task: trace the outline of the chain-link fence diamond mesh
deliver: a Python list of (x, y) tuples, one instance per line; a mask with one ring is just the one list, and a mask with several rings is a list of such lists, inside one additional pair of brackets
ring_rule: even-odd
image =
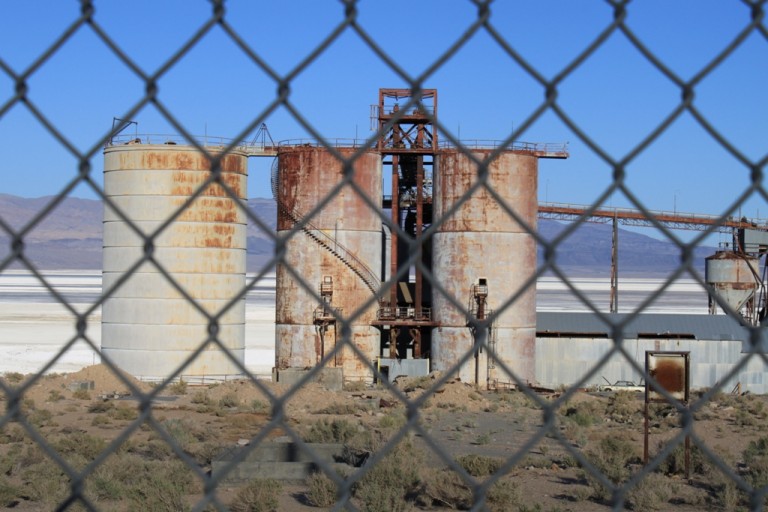
[[(613, 0), (582, 7), (590, 29), (550, 33), (547, 21), (574, 5), (473, 0), (452, 3), (290, 2), (290, 10), (225, 1), (124, 5), (126, 19), (116, 23), (114, 5), (86, 0), (36, 7), (42, 20), (0, 42), (0, 135), (27, 131), (39, 139), (25, 157), (58, 166), (56, 193), (37, 202), (34, 212), (23, 217), (0, 215), (0, 277), (22, 269), (66, 315), (74, 328), (29, 376), (9, 371), (0, 381), (5, 409), (0, 417), (0, 506), (28, 510), (302, 510), (314, 507), (342, 510), (468, 509), (479, 510), (765, 509), (768, 437), (761, 435), (768, 411), (761, 396), (733, 393), (744, 387), (761, 392), (767, 364), (763, 326), (765, 226), (741, 214), (768, 201), (762, 180), (766, 162), (763, 96), (735, 103), (731, 117), (712, 111), (712, 89), (746, 97), (763, 78), (768, 47), (764, 0), (731, 1), (724, 20), (707, 18), (698, 11), (724, 12), (721, 5), (665, 5)], [(657, 287), (619, 311), (617, 254), (611, 262), (611, 303), (607, 309), (575, 279), (568, 245), (592, 222), (612, 224), (615, 248), (618, 224), (650, 226), (678, 258)], [(61, 214), (70, 199), (84, 195), (98, 199), (105, 211), (103, 289), (84, 306), (68, 295), (34, 250), (47, 223)], [(262, 290), (271, 278), (277, 283), (275, 375), (286, 375), (279, 385), (260, 378), (246, 362), (246, 297)], [(663, 333), (644, 323), (683, 277), (698, 287), (722, 320), (711, 340), (696, 338), (707, 326)], [(227, 97), (227, 82), (254, 84), (239, 110), (226, 140), (195, 135), (188, 109)], [(338, 91), (355, 98), (362, 74), (386, 86), (372, 112), (372, 132), (336, 140), (334, 114), (360, 106), (339, 103)], [(502, 119), (511, 100), (523, 105), (492, 143), (464, 138), (444, 120), (462, 118), (484, 94), (497, 94), (498, 108), (484, 114)], [(700, 388), (685, 401), (643, 364), (644, 352), (673, 350), (702, 355), (687, 378)], [(743, 299), (718, 294), (702, 271), (701, 257), (720, 233), (739, 233), (721, 254), (743, 275), (729, 288)], [(585, 206), (540, 202), (558, 172), (591, 173), (582, 163), (573, 171), (551, 169), (581, 158), (595, 171), (574, 193)], [(536, 285), (553, 278), (584, 316), (536, 317)], [(115, 110), (112, 128), (82, 126), (64, 91), (80, 91)], [(71, 377), (52, 372), (75, 347), (87, 347), (102, 363)], [(648, 404), (613, 382), (597, 387), (604, 375), (639, 376), (660, 400)], [(705, 20), (715, 43), (669, 55), (667, 47), (686, 39), (693, 21)], [(276, 221), (253, 207), (245, 175), (272, 188)], [(257, 229), (270, 250), (246, 276), (245, 224)], [(536, 51), (520, 36), (519, 11), (561, 52)], [(555, 123), (574, 139), (570, 145), (520, 144)], [(717, 207), (707, 215), (678, 214), (677, 197), (698, 195)], [(265, 126), (273, 122), (296, 128), (303, 140), (274, 143)], [(144, 116), (175, 135), (140, 135), (135, 120)], [(137, 47), (136, 31), (161, 32), (155, 51)], [(27, 5), (5, 5), (6, 20), (35, 18)], [(7, 184), (38, 179), (20, 169), (2, 166)], [(552, 234), (540, 230), (539, 217), (571, 221)], [(696, 170), (708, 157), (729, 168), (727, 174)], [(270, 172), (246, 162), (262, 156), (279, 156)], [(275, 36), (268, 28), (289, 15), (294, 29)], [(395, 365), (415, 363), (410, 378), (395, 378)], [(67, 71), (79, 53), (101, 59)], [(176, 171), (168, 188), (155, 169)], [(97, 377), (120, 392), (89, 388)], [(122, 84), (117, 95), (101, 68)], [(653, 167), (652, 183), (642, 183), (643, 169)], [(131, 323), (156, 326), (144, 331), (124, 328)], [(54, 164), (40, 148), (56, 147)], [(439, 33), (440, 48), (423, 41)], [(5, 143), (8, 156), (26, 152)], [(163, 292), (174, 299), (155, 308)], [(172, 196), (161, 203), (141, 196)], [(688, 136), (695, 142), (669, 150)], [(658, 211), (671, 197), (672, 212)], [(329, 111), (312, 104), (336, 102)]]

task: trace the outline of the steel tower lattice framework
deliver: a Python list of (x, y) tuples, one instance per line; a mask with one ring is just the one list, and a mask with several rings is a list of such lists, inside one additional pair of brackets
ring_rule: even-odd
[[(417, 96), (409, 89), (380, 89), (377, 115), (379, 132), (378, 149), (382, 155), (384, 165), (391, 167), (391, 198), (384, 198), (384, 208), (391, 208), (392, 224), (398, 226), (415, 240), (415, 245), (408, 244), (408, 240), (401, 240), (396, 232), (391, 233), (390, 254), (390, 275), (395, 276), (409, 259), (411, 247), (417, 247), (422, 264), (431, 268), (430, 244), (422, 239), (423, 231), (432, 223), (432, 174), (438, 147), (438, 136), (436, 131), (437, 107), (437, 89), (422, 89)], [(412, 341), (412, 354), (415, 359), (423, 356), (423, 342), (435, 324), (429, 305), (431, 301), (431, 290), (425, 287), (422, 269), (415, 265), (393, 284), (385, 296), (375, 324), (382, 329), (382, 334), (389, 332), (389, 358), (404, 358)], [(402, 328), (408, 328), (409, 339), (399, 341)], [(408, 283), (412, 271), (415, 283)]]

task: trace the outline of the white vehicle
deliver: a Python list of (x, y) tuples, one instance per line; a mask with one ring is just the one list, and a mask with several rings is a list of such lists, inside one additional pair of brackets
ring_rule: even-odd
[(618, 391), (633, 392), (645, 392), (645, 384), (641, 382), (640, 384), (636, 384), (635, 382), (626, 380), (619, 380), (612, 384), (610, 382), (606, 385), (599, 386), (599, 390), (602, 391), (614, 392)]

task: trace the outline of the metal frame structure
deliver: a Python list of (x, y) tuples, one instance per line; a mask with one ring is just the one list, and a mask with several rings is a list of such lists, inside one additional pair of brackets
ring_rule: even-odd
[[(431, 262), (429, 242), (422, 239), (424, 228), (432, 223), (432, 174), (435, 156), (438, 151), (438, 137), (436, 126), (438, 98), (436, 89), (425, 89), (416, 97), (410, 89), (395, 89), (381, 88), (379, 92), (378, 104), (374, 109), (379, 131), (378, 150), (382, 153), (383, 164), (391, 169), (391, 197), (383, 203), (385, 209), (390, 208), (391, 223), (414, 238), (404, 240), (393, 230), (390, 245), (390, 276), (397, 276), (408, 259), (409, 252), (417, 251), (423, 265), (430, 269)], [(432, 327), (436, 326), (429, 307), (430, 293), (425, 289), (422, 269), (417, 265), (404, 272), (407, 277), (414, 272), (415, 280), (412, 292), (409, 281), (393, 283), (383, 299), (375, 325), (382, 330), (382, 343), (388, 330), (389, 358), (402, 358), (412, 341), (412, 357), (417, 358), (427, 355), (424, 346)], [(403, 328), (407, 328), (411, 338), (402, 354), (398, 350), (399, 344), (403, 345), (400, 335)]]

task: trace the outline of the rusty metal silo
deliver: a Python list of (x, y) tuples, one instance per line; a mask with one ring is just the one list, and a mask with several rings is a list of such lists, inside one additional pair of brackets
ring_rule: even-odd
[[(382, 247), (382, 220), (351, 187), (346, 186), (337, 192), (332, 191), (343, 178), (343, 164), (326, 149), (311, 144), (283, 145), (279, 148), (277, 169), (273, 181), (278, 207), (278, 234), (284, 237), (302, 221), (303, 227), (288, 240), (284, 257), (276, 272), (276, 371), (314, 367), (342, 340), (341, 324), (334, 321), (331, 310), (339, 311), (344, 317), (350, 316), (376, 292), (380, 285), (380, 275), (372, 269), (381, 269)], [(354, 162), (354, 181), (375, 204), (379, 204), (382, 196), (381, 156), (377, 151), (368, 150)], [(377, 307), (375, 303), (354, 320), (351, 326), (351, 342), (364, 353), (368, 363), (372, 362), (379, 353), (380, 334), (370, 323), (376, 318)], [(327, 366), (342, 368), (344, 380), (369, 380), (373, 377), (368, 367), (346, 346)], [(323, 299), (319, 302), (311, 295), (288, 269), (289, 267)], [(307, 214), (330, 194), (331, 199), (320, 212), (308, 219)], [(353, 147), (336, 147), (337, 152), (348, 159), (357, 149)]]
[[(450, 216), (445, 215), (477, 180), (478, 167), (468, 156), (455, 149), (440, 150), (435, 175), (435, 222), (442, 221), (433, 239), (433, 272), (436, 280), (473, 316), (488, 315), (521, 289), (536, 271), (536, 245), (534, 239), (504, 211), (494, 197), (485, 189), (479, 189)], [(497, 316), (488, 337), (491, 351), (524, 382), (535, 382), (535, 284), (522, 291), (513, 304)], [(488, 166), (488, 186), (534, 230), (537, 222), (537, 157), (530, 153), (509, 150), (500, 154)], [(475, 345), (474, 336), (467, 324), (468, 314), (457, 308), (438, 292), (433, 291), (433, 307), (440, 326), (432, 334), (432, 366), (433, 370), (448, 371)], [(490, 386), (514, 382), (484, 349), (478, 358), (472, 358), (459, 369), (458, 376), (464, 381)], [(491, 149), (472, 149), (472, 156), (481, 161), (488, 158)]]
[[(237, 204), (246, 195), (247, 159), (244, 153), (233, 151), (222, 158), (222, 180), (240, 199), (232, 199), (219, 184), (210, 184), (154, 241), (154, 258), (195, 301), (198, 306), (214, 316), (223, 309), (245, 286), (246, 238), (246, 217)], [(148, 378), (163, 378), (174, 372), (209, 337), (209, 321), (160, 272), (153, 263), (144, 263), (104, 302), (102, 318), (102, 352), (129, 374)], [(104, 152), (104, 184), (106, 194), (135, 226), (146, 234), (151, 234), (172, 216), (191, 197), (210, 175), (210, 161), (195, 147), (170, 144), (145, 144), (138, 138), (126, 144), (108, 145)], [(143, 256), (144, 240), (111, 208), (106, 206), (104, 216), (103, 285), (106, 292)], [(217, 346), (209, 345), (182, 372), (184, 379), (218, 378), (242, 373)], [(218, 338), (236, 360), (244, 361), (245, 305), (243, 298), (227, 310), (219, 320)]]
[[(730, 251), (719, 251), (705, 259), (705, 280), (715, 291), (719, 297), (735, 311), (740, 312), (751, 321), (755, 321), (755, 301), (756, 293), (762, 281), (759, 272), (759, 260), (755, 257)], [(717, 312), (717, 304), (713, 297), (709, 296), (709, 311), (712, 315)]]

